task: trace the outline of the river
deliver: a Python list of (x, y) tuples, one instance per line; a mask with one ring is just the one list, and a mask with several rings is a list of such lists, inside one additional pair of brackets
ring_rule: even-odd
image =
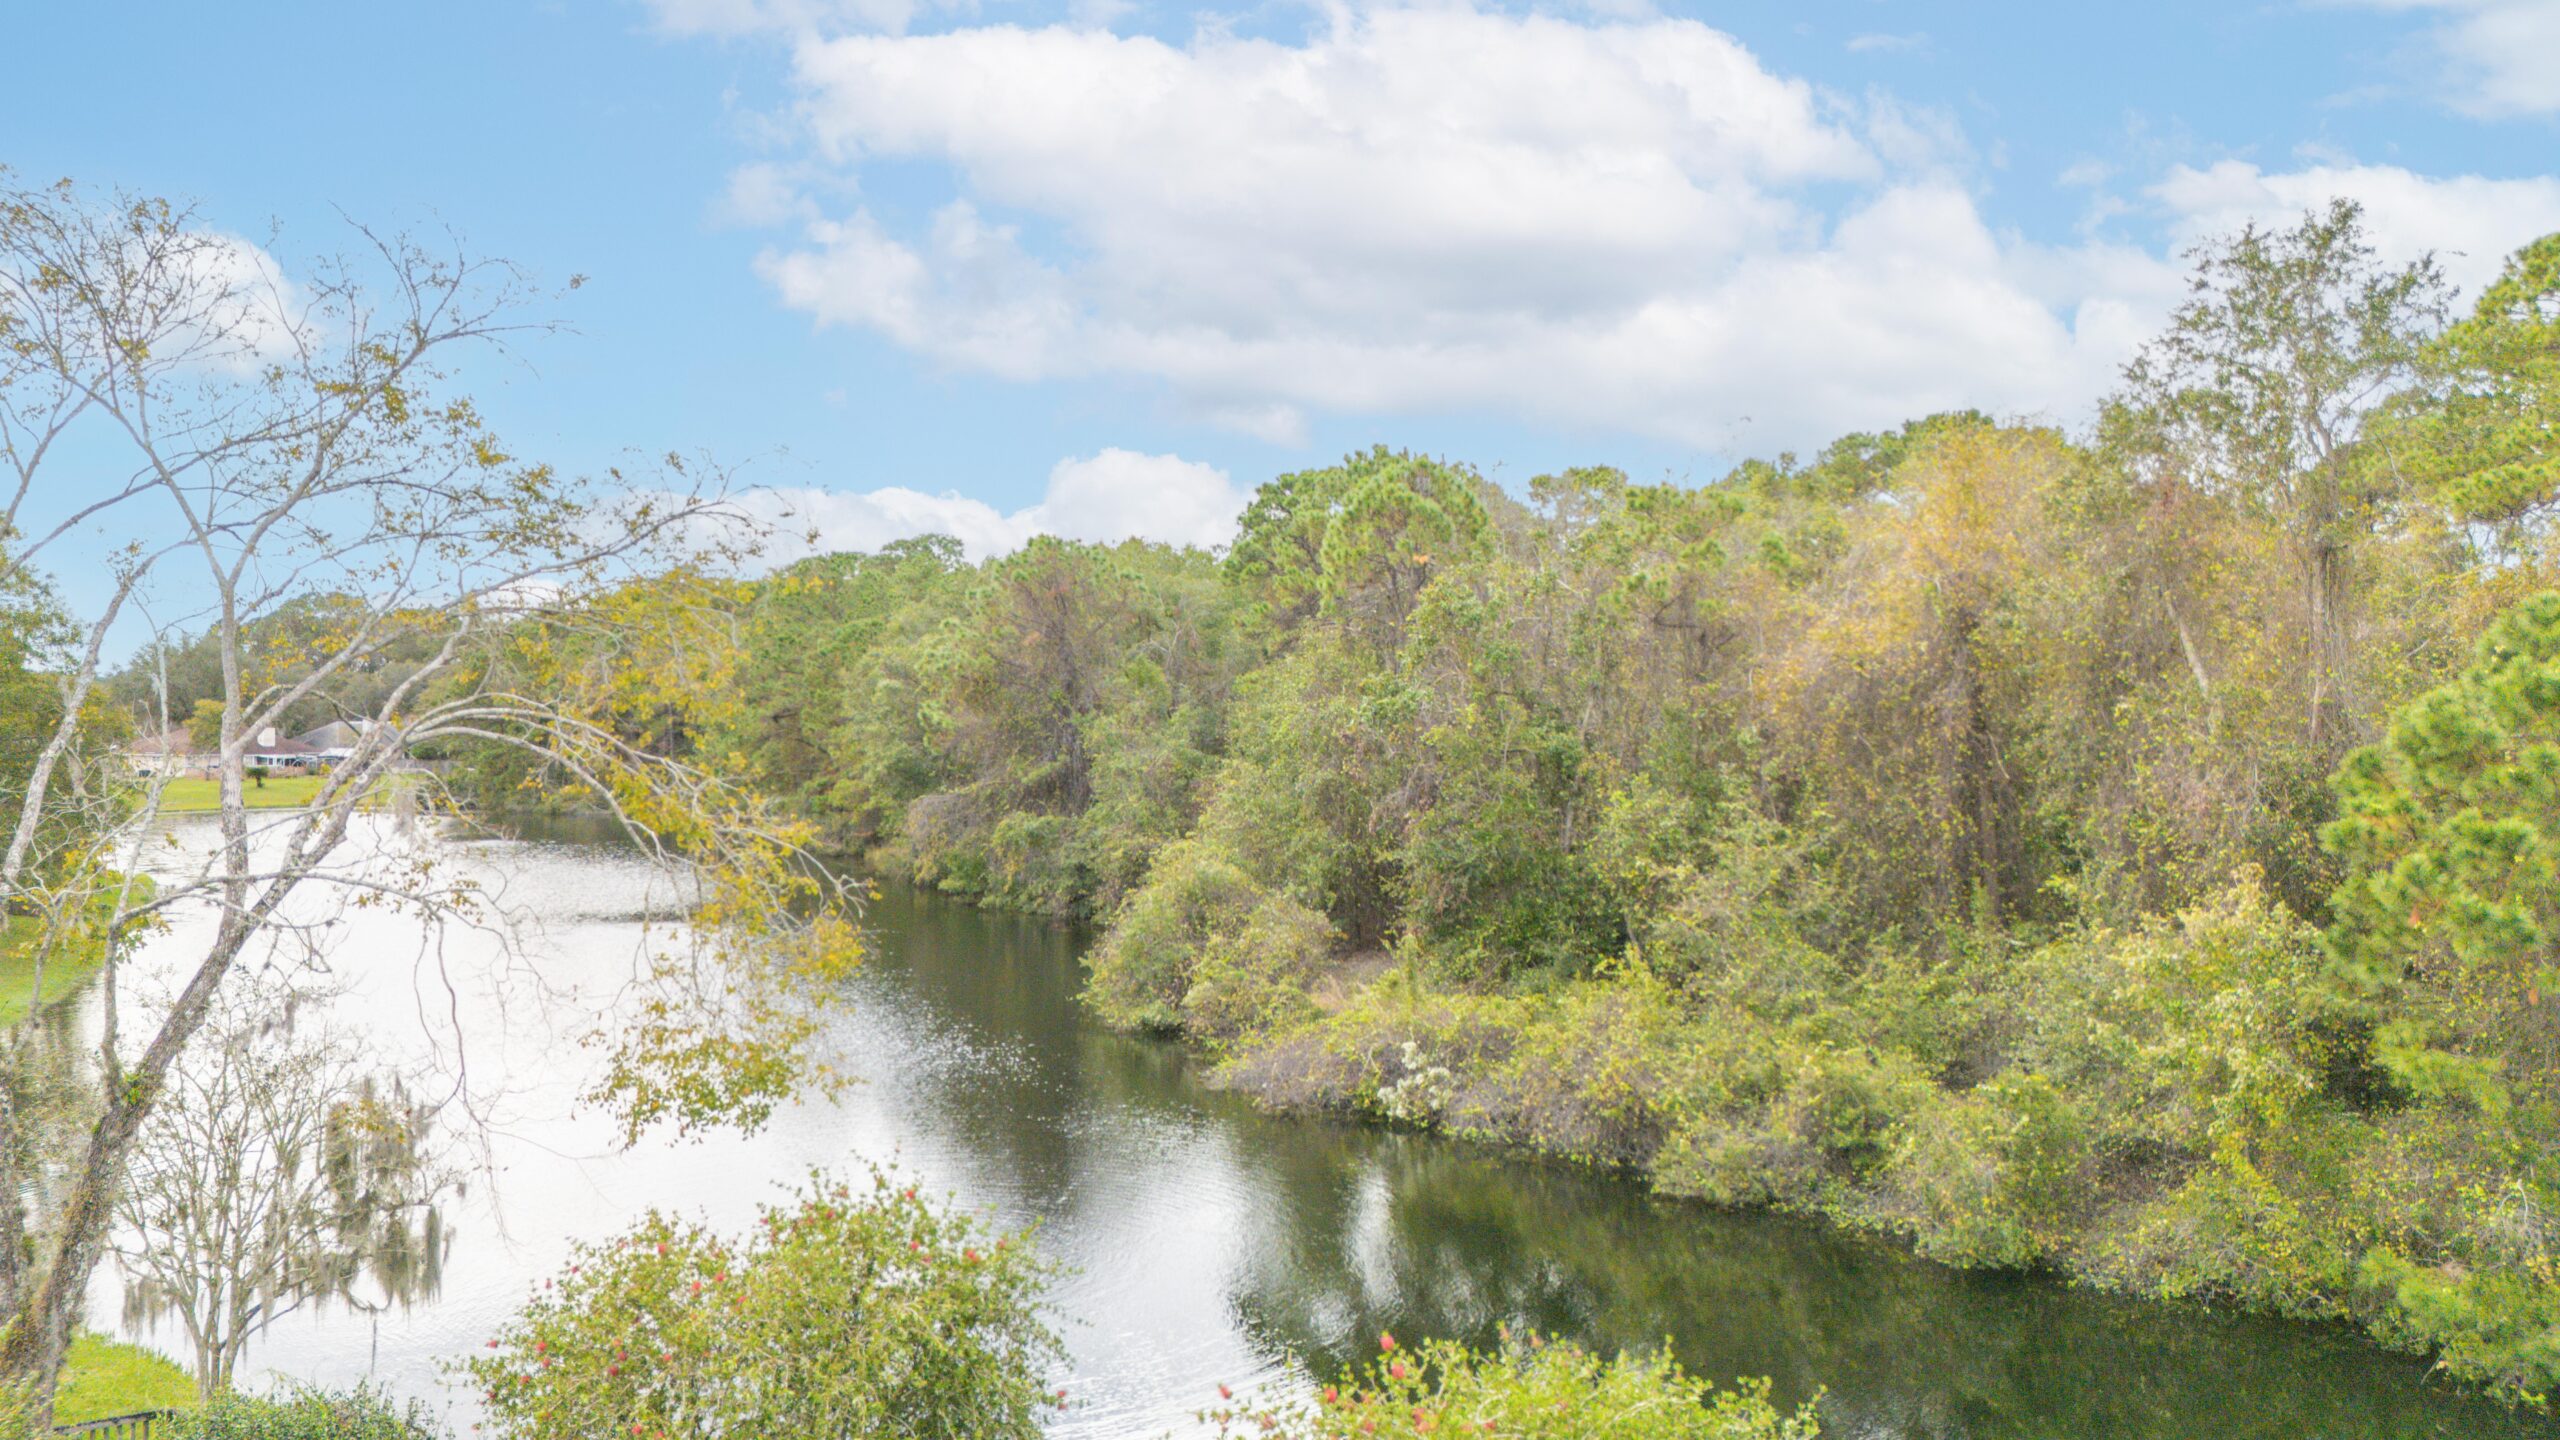
[[(595, 1013), (582, 988), (628, 960), (649, 872), (618, 848), (559, 834), (461, 846), (501, 904), (541, 919), (540, 932), (512, 958), (486, 934), (433, 934), (379, 910), (336, 916), (318, 951), (348, 987), (333, 1009), (383, 1060), (432, 1090), (466, 1067), (470, 1082), (449, 1126), (477, 1173), (447, 1209), (450, 1247), (430, 1296), (368, 1316), (341, 1306), (286, 1317), (250, 1347), (243, 1379), (279, 1374), (336, 1385), (370, 1376), (471, 1419), (441, 1362), (473, 1351), (580, 1238), (606, 1238), (653, 1205), (735, 1228), (810, 1169), (890, 1164), (1007, 1228), (1037, 1223), (1036, 1245), (1069, 1268), (1054, 1297), (1070, 1350), (1055, 1436), (1125, 1439), (1187, 1432), (1218, 1386), (1296, 1388), (1374, 1351), (1377, 1332), (1491, 1342), (1499, 1325), (1563, 1334), (1604, 1349), (1664, 1344), (1709, 1379), (1768, 1375), (1783, 1402), (1822, 1393), (1827, 1435), (1845, 1440), (2189, 1440), (2193, 1437), (2483, 1440), (2560, 1434), (2560, 1426), (2480, 1401), (2344, 1330), (2123, 1300), (2036, 1277), (1957, 1273), (1810, 1223), (1658, 1201), (1631, 1180), (1514, 1158), (1438, 1137), (1266, 1114), (1209, 1088), (1179, 1048), (1098, 1030), (1076, 1006), (1080, 936), (1070, 928), (891, 888), (869, 910), (874, 950), (827, 1042), (858, 1082), (839, 1098), (788, 1107), (762, 1133), (616, 1147), (610, 1125), (573, 1105), (594, 1057), (575, 1043)], [(186, 914), (141, 953), (141, 973), (184, 962), (208, 921)], [(115, 1278), (102, 1273), (92, 1309), (108, 1329), (120, 1312)], [(176, 1334), (141, 1323), (126, 1332), (185, 1354)], [(175, 833), (182, 848), (210, 837), (198, 824)]]

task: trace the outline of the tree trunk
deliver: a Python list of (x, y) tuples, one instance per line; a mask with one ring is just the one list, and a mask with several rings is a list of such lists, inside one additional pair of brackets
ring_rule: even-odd
[(2311, 678), (2309, 736), (2315, 746), (2341, 752), (2352, 741), (2348, 685), (2351, 661), (2347, 653), (2345, 558), (2337, 544), (2324, 540), (2315, 540), (2305, 561)]

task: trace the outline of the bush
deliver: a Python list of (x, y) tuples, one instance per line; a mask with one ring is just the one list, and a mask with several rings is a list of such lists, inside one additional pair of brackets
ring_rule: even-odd
[(1283, 896), (1264, 896), (1235, 928), (1208, 935), (1198, 952), (1180, 1005), (1185, 1029), (1191, 1036), (1217, 1047), (1310, 1018), (1316, 1013), (1308, 987), (1331, 950), (1336, 932), (1324, 916)]
[(1290, 1440), (1392, 1440), (1398, 1437), (1492, 1434), (1516, 1440), (1816, 1440), (1819, 1430), (1810, 1404), (1790, 1416), (1769, 1402), (1765, 1382), (1722, 1391), (1689, 1376), (1672, 1360), (1658, 1356), (1601, 1358), (1568, 1343), (1537, 1340), (1482, 1354), (1448, 1341), (1433, 1341), (1410, 1356), (1383, 1335), (1380, 1359), (1339, 1386), (1327, 1386), (1313, 1402), (1269, 1407), (1230, 1407), (1208, 1412), (1221, 1437)]
[(2086, 1153), (2086, 1122), (2071, 1100), (2041, 1075), (2010, 1073), (1932, 1108), (1894, 1164), (1889, 1182), (1915, 1202), (1914, 1240), (1921, 1254), (1960, 1265), (2026, 1266), (2062, 1249), (2071, 1240)]
[(227, 1393), (200, 1410), (177, 1412), (169, 1421), (171, 1440), (431, 1440), (442, 1433), (423, 1404), (413, 1401), (399, 1407), (387, 1395), (362, 1384), (346, 1393), (308, 1389), (272, 1400)]
[(1336, 934), (1324, 916), (1287, 896), (1266, 889), (1206, 841), (1191, 838), (1169, 847), (1092, 956), (1087, 1001), (1111, 1025), (1166, 1031), (1184, 1029), (1211, 1043), (1225, 1042), (1310, 1012), (1306, 988), (1331, 948)]
[(1033, 1440), (1043, 1411), (1064, 1398), (1042, 1387), (1060, 1344), (1037, 1313), (1045, 1270), (1015, 1237), (985, 1237), (971, 1221), (920, 1200), (915, 1189), (877, 1173), (865, 1192), (817, 1177), (788, 1204), (768, 1208), (743, 1242), (654, 1213), (621, 1239), (584, 1248), (465, 1368), (483, 1390), (492, 1434), (536, 1440), (616, 1434), (667, 1440), (730, 1440), (739, 1436), (891, 1435)]

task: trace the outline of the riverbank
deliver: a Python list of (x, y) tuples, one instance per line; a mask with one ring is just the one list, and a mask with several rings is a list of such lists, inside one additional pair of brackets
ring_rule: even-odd
[(2551, 1242), (2521, 1191), (2482, 1190), (2469, 1178), (2553, 1157), (2502, 1158), (2489, 1139), (2436, 1124), (2385, 1096), (2360, 1104), (2339, 1097), (2316, 991), (2322, 970), (2316, 935), (2245, 886), (2130, 935), (2099, 932), (1926, 963), (1877, 954), (1855, 968), (1797, 954), (1786, 985), (1736, 955), (1722, 973), (1666, 976), (1632, 966), (1514, 994), (1435, 983), (1424, 966), (1390, 968), (1345, 1001), (1317, 1004), (1331, 972), (1309, 971), (1260, 1000), (1262, 1023), (1219, 1037), (1215, 1083), (1278, 1111), (1321, 1112), (1458, 1135), (1636, 1173), (1658, 1194), (1727, 1207), (1773, 1209), (1895, 1239), (1926, 1259), (1965, 1269), (2056, 1271), (2077, 1283), (2150, 1299), (2215, 1303), (2294, 1320), (2352, 1322), (2382, 1346), (2432, 1356), (2443, 1370), (2530, 1409), (2548, 1405), (2560, 1315)]

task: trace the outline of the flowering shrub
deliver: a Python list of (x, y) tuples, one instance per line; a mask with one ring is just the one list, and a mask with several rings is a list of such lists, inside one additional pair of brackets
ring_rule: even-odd
[(1448, 1341), (1432, 1341), (1409, 1353), (1389, 1335), (1380, 1336), (1381, 1354), (1370, 1366), (1307, 1401), (1277, 1406), (1236, 1406), (1222, 1386), (1227, 1405), (1204, 1414), (1224, 1440), (1450, 1440), (1484, 1435), (1519, 1440), (1817, 1440), (1819, 1430), (1810, 1406), (1788, 1415), (1767, 1400), (1765, 1381), (1722, 1391), (1688, 1375), (1670, 1358), (1621, 1356), (1605, 1360), (1568, 1343), (1531, 1339), (1482, 1353)]
[(583, 1248), (465, 1368), (483, 1391), (489, 1432), (518, 1440), (582, 1440), (617, 1435), (652, 1440), (733, 1440), (770, 1436), (967, 1436), (982, 1440), (1037, 1436), (1042, 1412), (1066, 1399), (1042, 1383), (1059, 1344), (1036, 1310), (1047, 1268), (1015, 1237), (987, 1236), (971, 1221), (919, 1198), (914, 1188), (877, 1172), (862, 1189), (817, 1177), (789, 1203), (767, 1208), (743, 1241), (654, 1213), (619, 1240)]

